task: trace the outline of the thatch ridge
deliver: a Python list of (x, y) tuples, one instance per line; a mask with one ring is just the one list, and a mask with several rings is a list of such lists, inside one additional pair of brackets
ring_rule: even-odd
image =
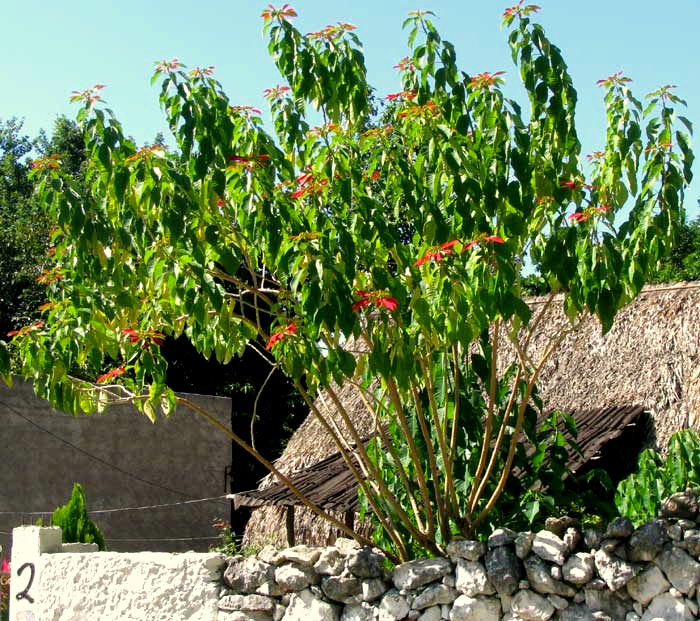
[[(700, 284), (699, 282), (647, 286), (637, 299), (620, 311), (611, 330), (604, 336), (597, 318), (585, 318), (578, 329), (567, 337), (542, 371), (538, 386), (546, 408), (566, 411), (604, 408), (624, 404), (638, 404), (650, 413), (653, 424), (645, 444), (664, 448), (673, 432), (682, 428), (700, 426)], [(276, 464), (284, 474), (289, 474), (328, 457), (338, 449), (314, 416), (310, 415), (293, 435), (285, 451)], [(244, 538), (244, 543), (267, 542), (283, 544), (286, 539), (284, 509), (268, 507), (253, 511)], [(332, 529), (305, 509), (298, 508), (295, 532), (297, 542), (329, 543), (335, 537)], [(533, 359), (545, 348), (553, 331), (567, 322), (560, 300), (555, 298), (539, 325), (530, 347)], [(341, 389), (341, 400), (355, 421), (362, 435), (371, 433), (373, 424), (356, 390), (350, 385)], [(502, 364), (506, 363), (516, 355), (505, 343), (501, 350)], [(534, 312), (544, 304), (546, 297), (527, 300)], [(266, 477), (261, 487), (273, 484), (273, 478)], [(327, 408), (330, 400), (320, 400), (319, 407)]]

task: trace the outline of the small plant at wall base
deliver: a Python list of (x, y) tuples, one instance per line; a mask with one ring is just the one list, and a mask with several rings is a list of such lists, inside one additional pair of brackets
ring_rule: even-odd
[(663, 500), (676, 493), (683, 492), (688, 488), (700, 488), (700, 439), (694, 430), (686, 429), (673, 434), (669, 443), (668, 451), (665, 459), (657, 452), (651, 449), (646, 449), (639, 455), (637, 471), (619, 483), (615, 496), (615, 503), (620, 515), (627, 517), (637, 526), (657, 516)]
[(8, 621), (9, 617), (9, 603), (10, 581), (10, 563), (5, 559), (3, 559), (0, 569), (0, 621)]
[(221, 518), (216, 518), (213, 522), (213, 527), (218, 531), (219, 543), (210, 546), (210, 551), (215, 552), (219, 552), (226, 555), (231, 556), (235, 555), (239, 553), (239, 543), (236, 539), (229, 523)]
[[(54, 157), (34, 162), (41, 200), (54, 222), (54, 264), (41, 275), (48, 297), (41, 320), (13, 332), (9, 346), (0, 342), (0, 372), (8, 382), (12, 371), (33, 379), (36, 392), (63, 410), (92, 412), (126, 400), (155, 422), (158, 409), (169, 416), (176, 404), (196, 410), (267, 466), (308, 508), (365, 544), (370, 541), (313, 503), (255, 449), (207, 413), (166, 387), (166, 362), (160, 351), (164, 336), (188, 338), (199, 351), (225, 363), (248, 348), (268, 351), (293, 382), (358, 483), (393, 560), (442, 553), (452, 537), (473, 537), (498, 511), (522, 443), (542, 407), (535, 401), (538, 376), (565, 337), (590, 313), (609, 331), (618, 311), (638, 295), (661, 259), (671, 251), (683, 216), (683, 196), (691, 177), (690, 121), (677, 113), (683, 102), (668, 85), (650, 94), (643, 106), (620, 72), (600, 81), (608, 124), (586, 172), (576, 129), (576, 92), (561, 52), (532, 19), (539, 7), (520, 3), (503, 13), (511, 54), (526, 94), (521, 104), (504, 96), (502, 70), (468, 74), (459, 68), (455, 48), (436, 31), (429, 11), (413, 11), (405, 22), (409, 51), (396, 65), (400, 89), (386, 96), (389, 109), (379, 122), (371, 116), (372, 89), (367, 80), (363, 52), (353, 24), (341, 23), (305, 35), (293, 26), (295, 9), (268, 7), (262, 14), (268, 47), (285, 83), (267, 89), (274, 133), (267, 133), (256, 108), (230, 101), (208, 67), (187, 71), (177, 59), (158, 62), (153, 79), (176, 146), (172, 151), (158, 145), (137, 149), (112, 112), (102, 106), (103, 85), (75, 92), (88, 155), (84, 187), (78, 187)], [(553, 292), (540, 305), (529, 307), (520, 273), (528, 256)], [(541, 351), (535, 351), (532, 338), (552, 304), (561, 304), (568, 318)], [(378, 440), (368, 447), (338, 387), (353, 388)], [(86, 362), (113, 368), (91, 383), (72, 376), (68, 370)], [(309, 125), (310, 107), (319, 110), (321, 126)], [(504, 343), (515, 360), (504, 364)]]
[(87, 511), (85, 494), (80, 484), (75, 482), (70, 499), (67, 504), (56, 509), (51, 518), (50, 526), (59, 526), (62, 530), (62, 543), (96, 543), (101, 551), (107, 550), (103, 534), (97, 526), (90, 518)]

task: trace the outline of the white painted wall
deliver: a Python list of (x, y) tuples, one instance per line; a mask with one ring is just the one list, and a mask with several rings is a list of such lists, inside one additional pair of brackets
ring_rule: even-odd
[[(74, 552), (71, 546), (62, 546), (60, 528), (30, 526), (13, 529), (13, 538), (10, 617), (13, 621), (186, 621), (215, 621), (224, 560), (216, 553), (183, 553), (179, 554), (144, 552), (134, 553), (90, 552)], [(28, 585), (33, 566), (35, 579)]]

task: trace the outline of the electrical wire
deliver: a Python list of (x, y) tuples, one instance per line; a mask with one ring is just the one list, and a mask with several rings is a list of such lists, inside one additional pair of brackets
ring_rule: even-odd
[(184, 492), (150, 481), (123, 469), (75, 445), (47, 429), (43, 427), (24, 415), (19, 411), (4, 400), (0, 398), (0, 404), (7, 408), (8, 410), (38, 429), (65, 444), (84, 455), (137, 481), (196, 501), (193, 496)]
[[(166, 507), (172, 507), (199, 503), (202, 502), (210, 502), (221, 501), (220, 504), (228, 505), (228, 501), (222, 501), (227, 495), (220, 496), (170, 503), (166, 503), (133, 507), (123, 507), (107, 509), (88, 510), (88, 514), (102, 514), (126, 511), (133, 511), (148, 510)], [(54, 511), (0, 511), (0, 515), (51, 515)]]

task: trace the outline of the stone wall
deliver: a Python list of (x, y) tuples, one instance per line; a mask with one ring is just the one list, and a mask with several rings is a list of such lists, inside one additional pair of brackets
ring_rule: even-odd
[[(125, 620), (157, 619), (204, 621), (418, 621), (586, 621), (596, 619), (618, 621), (684, 621), (698, 618), (700, 595), (700, 531), (697, 493), (689, 490), (666, 501), (658, 518), (635, 530), (627, 518), (616, 519), (605, 531), (582, 530), (573, 519), (550, 520), (547, 529), (534, 533), (498, 529), (484, 542), (457, 540), (449, 544), (446, 557), (414, 560), (388, 570), (383, 553), (373, 548), (362, 548), (353, 541), (340, 538), (332, 547), (297, 546), (280, 551), (267, 547), (255, 557), (223, 557), (212, 554), (161, 554), (65, 553), (58, 529), (31, 527), (15, 530), (12, 567), (11, 619), (30, 611), (38, 621)], [(28, 562), (35, 565), (37, 580), (29, 592), (35, 602), (17, 596), (28, 585)]]
[(546, 531), (518, 533), (503, 528), (494, 532), (486, 542), (454, 541), (447, 547), (447, 558), (420, 559), (398, 566), (388, 573), (382, 553), (342, 539), (328, 549), (299, 546), (278, 552), (271, 548), (263, 550), (256, 558), (227, 558), (218, 621), (438, 621), (442, 619), (453, 621), (586, 621), (600, 618), (615, 621), (681, 621), (697, 619), (700, 596), (700, 533), (697, 497), (693, 492), (667, 500), (662, 516), (635, 530), (625, 517), (612, 522), (605, 532), (582, 531), (572, 519), (552, 520)]

